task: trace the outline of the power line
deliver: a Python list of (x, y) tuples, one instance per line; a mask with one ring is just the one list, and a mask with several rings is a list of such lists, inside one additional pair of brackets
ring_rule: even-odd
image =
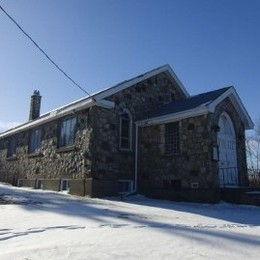
[(38, 50), (42, 52), (43, 54), (56, 68), (67, 78), (82, 91), (88, 95), (90, 96), (90, 94), (77, 83), (59, 66), (53, 61), (39, 45), (32, 39), (30, 35), (25, 32), (22, 28), (15, 20), (15, 19), (10, 16), (0, 4), (0, 8), (14, 24), (18, 27), (29, 40), (38, 48)]

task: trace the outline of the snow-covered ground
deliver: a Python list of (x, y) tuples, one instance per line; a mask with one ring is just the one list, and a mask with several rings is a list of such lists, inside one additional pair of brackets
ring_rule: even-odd
[[(24, 260), (45, 259), (49, 260), (80, 259), (260, 259), (260, 207), (239, 205), (234, 205), (223, 203), (213, 205), (209, 204), (200, 204), (173, 202), (149, 199), (139, 195), (133, 196), (122, 200), (118, 198), (100, 199), (81, 198), (54, 192), (21, 188), (0, 184), (0, 260)], [(1, 198), (12, 202), (12, 204), (1, 203)]]

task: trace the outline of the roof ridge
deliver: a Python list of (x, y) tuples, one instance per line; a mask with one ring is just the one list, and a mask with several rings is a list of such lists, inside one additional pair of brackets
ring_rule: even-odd
[(234, 86), (227, 86), (229, 87), (224, 87), (217, 89), (205, 92), (204, 92), (197, 94), (193, 95), (187, 98), (188, 100), (188, 98), (192, 98), (197, 96), (204, 95), (215, 92), (220, 91), (226, 89), (227, 90), (233, 87)]

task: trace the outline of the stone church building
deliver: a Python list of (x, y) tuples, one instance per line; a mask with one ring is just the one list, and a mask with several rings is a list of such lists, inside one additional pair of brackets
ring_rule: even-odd
[(215, 199), (219, 190), (228, 187), (238, 187), (247, 185), (247, 170), (245, 144), (245, 130), (254, 126), (234, 87), (223, 88), (193, 96), (188, 93), (169, 65), (165, 65), (99, 92), (44, 114), (40, 114), (41, 95), (36, 90), (31, 98), (31, 105), (29, 121), (12, 129), (0, 133), (0, 181), (8, 182), (14, 185), (53, 190), (68, 190), (72, 194), (98, 197), (137, 192), (157, 197), (193, 199), (191, 197)]

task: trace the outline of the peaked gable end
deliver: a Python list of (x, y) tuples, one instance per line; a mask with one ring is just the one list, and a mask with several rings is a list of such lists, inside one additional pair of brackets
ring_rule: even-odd
[(254, 125), (241, 100), (233, 86), (224, 88), (197, 95), (181, 100), (167, 104), (153, 111), (149, 114), (142, 120), (137, 123), (140, 125), (150, 125), (155, 124), (166, 123), (175, 120), (202, 115), (209, 113), (214, 113), (217, 105), (221, 103), (224, 99), (229, 98), (231, 101), (237, 112), (240, 116), (243, 123), (246, 129), (252, 129)]
[(97, 93), (93, 95), (97, 101), (98, 100), (104, 99), (132, 86), (159, 74), (165, 72), (174, 85), (177, 86), (184, 97), (188, 97), (190, 96), (186, 89), (178, 78), (177, 76), (169, 65), (164, 65), (148, 72), (140, 75), (129, 80), (124, 81), (114, 86)]

